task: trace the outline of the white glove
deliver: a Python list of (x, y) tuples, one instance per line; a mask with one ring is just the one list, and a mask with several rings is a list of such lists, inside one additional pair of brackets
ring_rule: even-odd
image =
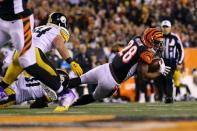
[(165, 76), (170, 72), (171, 68), (172, 67), (166, 66), (165, 65), (165, 64), (162, 58), (161, 59), (159, 62), (160, 68), (159, 72)]

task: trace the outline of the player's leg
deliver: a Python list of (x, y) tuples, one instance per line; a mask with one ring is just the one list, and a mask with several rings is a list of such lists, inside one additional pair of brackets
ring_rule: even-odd
[(143, 79), (139, 80), (140, 94), (139, 99), (139, 103), (145, 103), (146, 101), (146, 94), (147, 84), (146, 80), (141, 80)]
[[(94, 92), (92, 93), (94, 94), (85, 95), (79, 98), (73, 105), (74, 106), (88, 104), (97, 100), (100, 100), (107, 97), (111, 96), (117, 89), (117, 84), (112, 76), (110, 71), (109, 68), (109, 64), (105, 64), (101, 66), (99, 66), (101, 67), (97, 69), (95, 73), (96, 76), (97, 74), (97, 78), (98, 84)], [(103, 77), (98, 77), (101, 76)]]
[(164, 93), (165, 81), (165, 77), (161, 75), (155, 79), (155, 86), (157, 87), (158, 91), (158, 100), (161, 101), (163, 100)]
[(102, 70), (103, 66), (104, 65), (101, 65), (89, 71), (82, 75), (82, 76), (70, 79), (68, 86), (70, 88), (74, 88), (80, 85), (81, 84), (98, 84), (98, 79), (99, 77), (103, 77), (104, 75), (105, 74), (101, 74), (100, 70)]
[(187, 94), (190, 95), (191, 95), (191, 92), (188, 85), (186, 84), (182, 84), (181, 82), (180, 86), (183, 87), (187, 88), (186, 89)]
[[(0, 40), (0, 47), (4, 45), (4, 44), (10, 40), (10, 36), (5, 32), (1, 30), (0, 31), (0, 37), (1, 35)], [(1, 28), (1, 27), (0, 26), (0, 28)]]
[(6, 45), (6, 41), (7, 43), (11, 38), (8, 32), (9, 24), (9, 22), (5, 21), (0, 18), (0, 24), (1, 22), (0, 27), (0, 47), (2, 47), (5, 43)]
[(171, 73), (169, 73), (166, 77), (166, 84), (167, 82), (166, 89), (166, 94), (165, 103), (173, 103), (173, 80), (172, 82), (173, 78), (173, 74)]
[(58, 93), (62, 92), (63, 88), (64, 89), (62, 85), (61, 84), (60, 77), (56, 70), (46, 57), (45, 55), (40, 49), (36, 48), (36, 59), (37, 63), (26, 68), (25, 69), (28, 73), (36, 78), (49, 87)]
[[(71, 79), (68, 86), (69, 88), (73, 88), (81, 84), (98, 84), (99, 81), (100, 81), (100, 87), (102, 83), (101, 77), (102, 78), (106, 76), (104, 71), (106, 67), (105, 65), (101, 65), (91, 70), (84, 74), (80, 77), (75, 78)], [(79, 98), (73, 105), (74, 106), (88, 104), (95, 101), (96, 99), (93, 98), (93, 94), (87, 94), (89, 95), (84, 95)], [(96, 90), (95, 88), (95, 92), (100, 92), (100, 89), (97, 88), (100, 88), (99, 85), (97, 85)]]
[(176, 98), (179, 94), (180, 96), (180, 86), (175, 86), (176, 90), (175, 94)]
[[(70, 88), (74, 88), (81, 84), (97, 84), (98, 82), (99, 75), (100, 77), (104, 74), (101, 74), (101, 71), (103, 67), (103, 65), (102, 65), (100, 66), (99, 66), (87, 72), (80, 77), (70, 79), (68, 86)], [(90, 103), (95, 101), (95, 99), (94, 99), (92, 94), (87, 94), (89, 95), (84, 95), (80, 97), (77, 101), (77, 102), (74, 103), (73, 106), (80, 105), (82, 105)]]
[(17, 77), (23, 70), (21, 66), (20, 67), (18, 59), (19, 53), (17, 52), (15, 52), (13, 58), (13, 60), (12, 61), (8, 67), (6, 72), (1, 82), (0, 81), (0, 86), (4, 88), (4, 89), (13, 83), (17, 78)]
[(27, 67), (36, 63), (36, 57), (34, 48), (32, 42), (33, 44), (32, 32), (34, 24), (34, 22), (33, 15), (27, 17), (14, 21), (16, 22), (10, 23), (9, 33), (11, 37), (12, 42), (19, 53), (19, 57), (18, 60), (21, 67), (23, 68)]
[[(0, 24), (1, 22), (0, 27), (0, 47), (4, 45), (7, 41), (9, 41), (11, 37), (9, 35), (7, 31), (8, 26), (9, 26), (8, 22), (5, 21), (0, 18)], [(8, 98), (5, 92), (4, 91), (3, 85), (2, 87), (0, 83), (0, 101), (8, 99)]]
[[(20, 67), (18, 66), (18, 62), (17, 64), (13, 63), (11, 64), (10, 68), (8, 68), (7, 76), (10, 76), (3, 79), (3, 82), (1, 82), (0, 86), (4, 88), (4, 89), (14, 81), (20, 73), (22, 69), (21, 70), (17, 70), (22, 66), (23, 67), (36, 63), (36, 60), (34, 50), (32, 46), (32, 39), (33, 21), (33, 16), (32, 14), (31, 19), (29, 16), (25, 18), (19, 20), (13, 21), (15, 22), (7, 21), (0, 20), (2, 23), (1, 23), (4, 27), (2, 28), (6, 28), (6, 32), (8, 33), (11, 38), (12, 42), (19, 53), (20, 51), (20, 53), (18, 57), (22, 57), (17, 59), (19, 59)], [(30, 54), (26, 51), (30, 49), (31, 49)], [(2, 89), (1, 93), (2, 94), (3, 90)], [(10, 75), (10, 74), (14, 74), (15, 75)], [(1, 96), (0, 94), (1, 98), (2, 96), (2, 95)]]
[(151, 80), (149, 81), (151, 94), (150, 95), (150, 101), (149, 99), (150, 103), (155, 103), (155, 95), (154, 86), (154, 82), (155, 81)]
[(23, 70), (19, 64), (18, 59), (18, 53), (16, 52), (13, 57), (13, 60), (8, 67), (8, 68), (3, 78), (2, 79), (1, 83), (0, 81), (0, 86), (2, 90), (0, 94), (1, 96), (0, 95), (1, 100), (6, 100), (8, 98), (7, 95), (3, 95), (4, 93), (3, 89), (5, 89), (15, 81), (17, 77)]

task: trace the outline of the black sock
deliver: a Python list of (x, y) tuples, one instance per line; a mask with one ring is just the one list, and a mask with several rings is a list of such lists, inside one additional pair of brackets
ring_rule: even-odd
[(79, 98), (72, 106), (86, 105), (87, 104), (91, 103), (95, 101), (95, 99), (94, 99), (92, 94), (87, 94), (89, 95), (84, 95)]
[(2, 87), (4, 89), (8, 87), (9, 85), (3, 81), (0, 82), (0, 87)]

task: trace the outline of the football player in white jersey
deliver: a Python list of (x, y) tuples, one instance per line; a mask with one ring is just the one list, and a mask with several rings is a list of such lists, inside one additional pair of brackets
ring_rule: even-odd
[[(30, 68), (28, 67), (24, 69), (28, 72), (32, 72), (30, 74), (52, 89), (60, 96), (61, 96), (60, 103), (60, 107), (56, 109), (58, 110), (56, 111), (66, 108), (64, 105), (65, 103), (65, 96), (68, 92), (66, 88), (63, 87), (60, 81), (60, 78), (57, 72), (50, 62), (48, 60), (45, 55), (45, 53), (49, 51), (53, 48), (56, 48), (64, 59), (69, 63), (70, 63), (71, 68), (74, 72), (78, 76), (82, 75), (83, 71), (79, 65), (71, 58), (66, 47), (64, 43), (68, 41), (69, 37), (69, 34), (66, 28), (66, 18), (63, 14), (59, 13), (51, 13), (49, 17), (47, 25), (41, 26), (36, 28), (34, 33), (33, 34), (33, 45), (35, 46), (36, 58), (36, 59), (38, 66), (42, 68), (44, 70), (37, 70), (38, 68), (34, 66)], [(15, 52), (12, 63), (10, 64), (6, 73), (1, 82), (0, 81), (1, 86), (7, 87), (16, 80), (17, 76), (23, 71), (23, 69), (19, 64), (18, 60), (19, 54), (18, 52)], [(15, 70), (15, 72), (11, 71)], [(9, 78), (12, 77), (12, 79)]]
[[(57, 100), (57, 96), (55, 92), (51, 89), (35, 78), (31, 76), (24, 71), (24, 72), (19, 75), (17, 80), (12, 84), (11, 83), (10, 87), (5, 89), (6, 94), (8, 95), (8, 99), (4, 101), (0, 101), (0, 109), (5, 108), (12, 105), (16, 104), (16, 105), (26, 101), (32, 100), (36, 100), (36, 102), (32, 103), (30, 106), (30, 108), (42, 108), (48, 106), (48, 103), (53, 101), (56, 100)], [(57, 71), (60, 75), (62, 82), (66, 79), (67, 79), (68, 81), (69, 77), (65, 70), (59, 69), (57, 69)], [(71, 96), (68, 96), (67, 104), (69, 104), (66, 106), (70, 106), (72, 103), (73, 101)], [(70, 101), (71, 103), (69, 103)]]
[(165, 66), (165, 64), (161, 58), (160, 65), (160, 69), (157, 71), (153, 72), (149, 72), (148, 70), (148, 66), (152, 61), (154, 57), (155, 52), (162, 47), (163, 40), (163, 36), (162, 32), (155, 28), (147, 28), (144, 32), (142, 37), (138, 36), (133, 38), (124, 49), (117, 53), (112, 62), (113, 63), (109, 63), (102, 65), (101, 65), (91, 70), (79, 77), (71, 79), (68, 87), (75, 87), (77, 83), (78, 84), (97, 84), (97, 86), (95, 90), (92, 94), (85, 95), (79, 98), (73, 105), (74, 106), (87, 104), (95, 101), (96, 100), (100, 100), (104, 98), (112, 95), (117, 89), (120, 83), (121, 83), (129, 78), (129, 77), (134, 76), (138, 68), (139, 73), (143, 79), (153, 79), (162, 74), (166, 75), (170, 72), (170, 67)]
[[(30, 108), (43, 108), (48, 106), (48, 103), (53, 101), (57, 99), (57, 94), (51, 89), (35, 78), (30, 75), (24, 71), (24, 72), (19, 75), (16, 81), (7, 88), (6, 87), (5, 91), (8, 96), (8, 99), (3, 101), (0, 101), (0, 109), (5, 108), (12, 105), (16, 104), (20, 104), (23, 102), (31, 100), (36, 100), (30, 106)], [(62, 69), (56, 69), (61, 78), (61, 82), (67, 82), (69, 81), (69, 77), (66, 71)], [(12, 61), (12, 57), (14, 53), (14, 51), (10, 53), (9, 53), (3, 61), (3, 65), (2, 68), (6, 69), (11, 62)], [(69, 107), (74, 101), (75, 95), (70, 95), (72, 94), (67, 93), (67, 101), (66, 106)], [(73, 93), (72, 91), (68, 89), (69, 92)]]
[(46, 88), (49, 90), (45, 91), (44, 88), (45, 90), (45, 85), (43, 84), (39, 81), (33, 77), (32, 77), (24, 72), (19, 75), (17, 80), (7, 88), (6, 87), (5, 91), (8, 96), (8, 99), (3, 101), (0, 101), (0, 109), (5, 108), (12, 105), (16, 104), (20, 104), (23, 102), (31, 100), (39, 99), (43, 99), (43, 101), (51, 102), (52, 101), (57, 99), (57, 96), (55, 92), (49, 88)]

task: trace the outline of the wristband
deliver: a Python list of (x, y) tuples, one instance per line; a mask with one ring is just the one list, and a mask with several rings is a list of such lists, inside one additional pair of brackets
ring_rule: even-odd
[(66, 62), (70, 64), (70, 63), (74, 60), (70, 57), (66, 59)]

